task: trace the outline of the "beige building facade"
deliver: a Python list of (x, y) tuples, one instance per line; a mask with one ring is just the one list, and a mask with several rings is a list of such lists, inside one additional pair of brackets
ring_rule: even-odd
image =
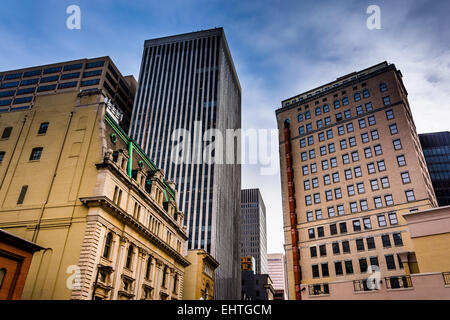
[[(406, 274), (398, 254), (414, 250), (403, 214), (436, 207), (436, 201), (407, 98), (407, 92), (403, 84), (401, 72), (393, 65), (385, 62), (342, 77), (337, 80), (284, 101), (276, 112), (280, 134), (280, 154), (286, 255), (288, 264), (289, 292), (291, 299), (302, 299), (301, 286), (310, 285), (327, 290), (332, 283), (367, 279), (370, 268), (378, 269), (383, 277), (398, 277)], [(412, 268), (416, 262), (411, 261)]]
[(104, 90), (96, 88), (88, 90), (68, 90), (64, 92), (37, 96), (31, 109), (0, 114), (0, 131), (9, 128), (9, 135), (0, 140), (0, 151), (4, 153), (0, 166), (0, 228), (37, 244), (45, 249), (35, 254), (22, 295), (24, 299), (181, 299), (183, 294), (184, 271), (189, 262), (184, 258), (187, 236), (183, 223), (184, 215), (178, 209), (174, 184), (165, 180), (163, 172), (156, 167), (135, 142), (126, 135), (119, 125), (120, 111), (112, 104)]
[(191, 263), (185, 270), (185, 278), (183, 294), (183, 300), (214, 300), (214, 289), (215, 271), (220, 264), (207, 252), (201, 249), (196, 249), (194, 250), (188, 250), (187, 260)]

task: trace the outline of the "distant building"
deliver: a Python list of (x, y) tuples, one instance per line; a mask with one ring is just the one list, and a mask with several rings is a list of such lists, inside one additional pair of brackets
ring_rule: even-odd
[(268, 274), (254, 274), (253, 271), (242, 271), (242, 300), (274, 300), (274, 292), (272, 280)]
[(250, 256), (246, 257), (241, 257), (241, 270), (250, 271), (251, 271), (254, 273), (256, 273), (256, 261), (254, 257)]
[(280, 253), (273, 253), (268, 255), (268, 272), (273, 282), (274, 294), (274, 300), (289, 300), (288, 296), (287, 273), (287, 265), (285, 255)]
[(419, 137), (433, 186), (439, 206), (445, 206), (450, 205), (450, 131), (440, 132), (419, 134)]
[(214, 273), (219, 264), (212, 256), (202, 249), (188, 251), (187, 259), (191, 264), (185, 269), (185, 278), (183, 292), (183, 300), (214, 300), (214, 279), (215, 281)]
[(267, 243), (266, 220), (266, 208), (259, 189), (246, 189), (241, 191), (241, 212), (242, 216), (241, 237), (241, 257), (246, 257), (251, 256), (255, 258), (256, 264), (256, 274), (267, 274), (268, 270), (267, 263)]
[(43, 248), (31, 242), (14, 235), (4, 230), (0, 229), (0, 300), (21, 300), (23, 290), (34, 253), (43, 249)]

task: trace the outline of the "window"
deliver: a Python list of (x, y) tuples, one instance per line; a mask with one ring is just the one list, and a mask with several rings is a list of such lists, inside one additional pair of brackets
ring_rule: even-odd
[(345, 133), (345, 131), (344, 126), (339, 126), (338, 129), (338, 135), (344, 135)]
[(378, 223), (379, 227), (385, 227), (387, 225), (386, 220), (384, 215), (379, 215), (378, 217), (377, 215)]
[(351, 111), (350, 110), (346, 110), (345, 109), (344, 114), (345, 119), (347, 119), (351, 118)]
[(339, 109), (340, 107), (340, 101), (339, 100), (335, 100), (334, 103), (334, 107), (335, 109)]
[(376, 116), (369, 116), (368, 119), (369, 126), (372, 126), (376, 124), (375, 117)]
[(389, 96), (385, 96), (384, 98), (383, 96), (383, 102), (385, 106), (387, 106), (391, 104), (390, 99), (390, 97)]
[(339, 244), (338, 242), (334, 242), (333, 244), (332, 242), (332, 246), (333, 254), (338, 254), (340, 253), (340, 249)]
[(361, 130), (362, 129), (366, 127), (366, 123), (365, 119), (361, 119), (357, 122), (359, 122), (359, 126)]
[(308, 133), (312, 131), (312, 124), (310, 123), (309, 122), (306, 126), (306, 130)]
[(319, 248), (320, 255), (321, 257), (326, 256), (326, 245), (320, 245)]
[(111, 232), (110, 231), (107, 235), (105, 242), (103, 257), (107, 259), (110, 257), (111, 248), (112, 246), (112, 242), (113, 236)]
[(360, 115), (364, 113), (363, 107), (361, 106), (357, 106), (356, 109), (357, 115)]
[(313, 145), (314, 144), (314, 140), (313, 136), (309, 136), (308, 139), (308, 145)]
[(323, 121), (320, 119), (316, 121), (317, 128), (319, 129), (323, 127)]
[(344, 164), (349, 164), (350, 162), (349, 156), (348, 154), (344, 154), (343, 153), (342, 158)]
[(330, 234), (333, 235), (337, 234), (337, 228), (336, 224), (331, 224), (330, 227)]
[(379, 137), (378, 130), (372, 130), (371, 133), (372, 140), (376, 140), (380, 138)]
[(386, 116), (388, 121), (389, 120), (394, 119), (394, 114), (392, 109), (390, 109), (386, 111)]
[(369, 102), (365, 104), (366, 110), (366, 112), (369, 112), (373, 111), (373, 107), (371, 102)]
[(397, 155), (397, 160), (398, 164), (401, 168), (401, 166), (406, 166), (406, 162), (405, 157), (404, 155), (399, 155), (398, 157)]
[(345, 264), (346, 274), (353, 274), (353, 267), (352, 262), (351, 260), (347, 260), (346, 262), (345, 260)]
[(400, 139), (395, 139), (397, 140), (393, 140), (394, 149), (397, 150), (403, 149), (402, 148), (402, 147)]
[(341, 222), (340, 224), (339, 222), (340, 233), (347, 233), (347, 227), (346, 222)]
[(342, 114), (341, 113), (337, 113), (336, 116), (336, 121), (338, 122), (342, 120), (343, 118), (342, 119)]
[(308, 229), (309, 240), (310, 239), (314, 239), (315, 237), (315, 233), (314, 228), (312, 228)]
[(298, 122), (302, 122), (304, 118), (303, 114), (299, 114), (298, 117)]
[(320, 143), (321, 142), (325, 140), (325, 136), (323, 132), (319, 132), (321, 133), (318, 133), (318, 137)]
[(357, 185), (358, 193), (361, 194), (365, 192), (364, 184), (362, 181), (361, 183), (357, 183)]
[(384, 160), (381, 160), (377, 161), (378, 170), (381, 172), (381, 171), (385, 171), (386, 169)]
[(134, 248), (133, 245), (130, 245), (128, 249), (127, 257), (126, 262), (126, 267), (127, 269), (131, 269), (131, 267), (133, 255)]
[(353, 163), (354, 162), (359, 161), (359, 156), (358, 151), (355, 151), (351, 153)]
[(329, 153), (334, 153), (335, 151), (335, 147), (334, 143), (330, 143), (328, 146), (328, 149)]
[(403, 246), (403, 243), (401, 233), (394, 233), (393, 235), (394, 245), (397, 246)]
[(370, 257), (370, 262), (371, 266), (379, 266), (378, 257)]
[(364, 229), (367, 230), (368, 230), (372, 229), (371, 224), (371, 222), (370, 217), (365, 217), (367, 218), (363, 218)]
[(382, 235), (381, 237), (383, 246), (384, 248), (388, 248), (391, 247), (391, 244), (389, 235)]
[(414, 201), (415, 199), (414, 191), (412, 190), (407, 190), (406, 192), (405, 190), (406, 197), (408, 202)]
[(387, 255), (385, 256), (387, 268), (389, 270), (394, 270), (396, 269), (395, 262), (393, 255)]
[(334, 217), (335, 215), (335, 211), (334, 207), (329, 207), (327, 208), (328, 214), (329, 217)]
[(381, 184), (382, 182), (382, 187), (383, 189), (391, 187), (390, 186), (388, 177), (382, 177), (381, 179), (380, 177)]
[(313, 221), (313, 212), (312, 211), (308, 211), (307, 214), (307, 221)]
[(398, 223), (398, 222), (397, 218), (396, 213), (389, 213), (388, 217), (389, 215), (390, 224), (393, 225), (397, 225)]
[(329, 167), (328, 160), (322, 160), (322, 170), (326, 170), (330, 168)]
[(343, 275), (343, 273), (342, 262), (335, 262), (335, 273), (338, 277), (338, 275)]
[(361, 177), (362, 175), (361, 167), (358, 166), (354, 168), (355, 177)]
[(341, 188), (335, 188), (334, 191), (336, 200), (337, 199), (341, 199), (342, 197), (342, 195)]
[(62, 69), (62, 67), (52, 67), (50, 68), (44, 69), (44, 74), (56, 73), (61, 71)]
[(407, 184), (411, 182), (410, 180), (409, 173), (410, 172), (402, 172), (401, 175), (402, 180), (403, 184)]
[(344, 253), (350, 253), (350, 248), (349, 241), (342, 241), (343, 254)]
[(17, 201), (17, 204), (23, 204), (24, 199), (26, 195), (28, 189), (28, 185), (24, 185), (23, 187), (22, 185), (21, 191), (19, 195), (19, 197)]
[(325, 192), (326, 196), (326, 200), (328, 201), (332, 201), (333, 199), (332, 195), (332, 191), (330, 190), (326, 190)]
[(313, 188), (317, 188), (319, 187), (318, 178), (313, 178), (312, 180)]
[(362, 212), (363, 211), (367, 211), (368, 209), (368, 205), (367, 200), (360, 200), (360, 204)]
[(370, 95), (369, 88), (368, 90), (367, 88), (363, 90), (363, 97), (366, 98), (370, 97)]
[(384, 196), (385, 200), (386, 206), (390, 206), (394, 205), (394, 203), (393, 198), (391, 194), (386, 195)]
[(334, 157), (330, 159), (331, 165), (332, 168), (337, 167), (337, 159)]
[(361, 100), (361, 94), (358, 92), (354, 94), (354, 101), (356, 102)]
[(377, 155), (377, 156), (382, 154), (382, 149), (381, 145), (377, 144), (379, 145), (375, 145), (374, 148), (375, 155)]
[(372, 179), (374, 180), (370, 180), (372, 192), (373, 191), (379, 190), (378, 180), (376, 179)]
[(5, 278), (6, 274), (6, 272), (7, 272), (5, 268), (1, 268), (0, 271), (0, 288), (1, 288)]
[(380, 86), (380, 92), (384, 92), (387, 91), (387, 84), (385, 82), (381, 82), (379, 88)]
[(347, 149), (347, 143), (345, 139), (341, 140), (340, 141), (340, 146), (341, 150)]
[(349, 143), (350, 147), (352, 147), (356, 146), (356, 138), (354, 137), (350, 137), (349, 139)]
[(315, 193), (314, 196), (314, 203), (317, 204), (321, 202), (320, 199), (320, 195), (319, 193)]
[(4, 128), (1, 138), (2, 139), (8, 139), (10, 136), (13, 128), (11, 127), (8, 127)]
[(31, 153), (30, 156), (29, 160), (31, 161), (35, 161), (40, 160), (42, 154), (43, 148), (41, 147), (37, 147), (39, 148), (33, 148)]
[(311, 197), (312, 196), (309, 195), (305, 196), (305, 202), (307, 206), (312, 205), (312, 202)]
[(363, 251), (365, 250), (364, 243), (363, 239), (356, 239), (356, 243), (357, 251)]
[(307, 161), (307, 152), (305, 151), (306, 152), (302, 152), (301, 155), (301, 160), (302, 162)]
[(309, 169), (307, 165), (306, 165), (302, 167), (303, 175), (308, 175), (309, 173)]
[(336, 172), (332, 174), (333, 179), (333, 183), (336, 183), (340, 181), (339, 176), (339, 174), (340, 173)]
[(323, 107), (323, 112), (325, 113), (329, 112), (329, 105), (327, 104), (326, 103)]
[(376, 248), (374, 238), (372, 237), (368, 237), (366, 240), (368, 250), (374, 249)]
[(338, 215), (343, 215), (344, 213), (344, 206), (342, 205), (338, 205), (337, 207)]
[(317, 257), (317, 248), (315, 247), (310, 247), (310, 254), (311, 258), (316, 257)]
[(392, 135), (395, 134), (399, 133), (398, 132), (397, 126), (395, 123), (390, 125), (389, 124), (389, 128)]
[(349, 102), (348, 97), (344, 97), (343, 96), (342, 101), (343, 106), (345, 106), (349, 104)]
[(351, 202), (350, 205), (351, 213), (356, 213), (358, 210), (357, 203), (355, 202)]
[(5, 155), (5, 152), (4, 151), (0, 151), (0, 165), (2, 163)]
[(355, 194), (355, 192), (354, 185), (349, 185), (347, 186), (348, 196), (354, 196)]
[(310, 159), (314, 159), (316, 157), (315, 152), (315, 151), (316, 150), (312, 149), (310, 150), (309, 151), (309, 155)]
[(316, 163), (313, 163), (309, 166), (311, 166), (311, 173), (316, 173), (317, 172), (317, 168)]
[(38, 131), (38, 134), (45, 134), (47, 131), (49, 124), (48, 122), (43, 122), (45, 123), (41, 123)]
[(365, 258), (360, 258), (359, 261), (360, 269), (361, 273), (366, 273), (368, 268), (367, 261), (367, 259)]
[[(327, 185), (331, 184), (331, 182), (330, 175), (326, 174), (328, 175), (324, 175), (323, 180), (324, 178), (324, 184)], [(330, 194), (331, 196), (331, 191)], [(328, 196), (327, 199), (328, 201)], [(332, 200), (331, 198), (330, 200)]]
[(330, 125), (331, 123), (331, 119), (328, 115), (326, 118), (325, 116), (325, 125)]
[(333, 133), (332, 129), (330, 129), (326, 131), (327, 137), (327, 139), (332, 139), (333, 137)]
[(370, 174), (372, 174), (376, 172), (374, 163), (368, 163), (367, 165), (369, 175)]
[(371, 158), (372, 156), (372, 151), (370, 147), (368, 147), (364, 149), (365, 158)]
[(353, 179), (352, 178), (352, 173), (351, 169), (347, 169), (343, 172), (345, 172), (345, 176), (347, 180)]
[(309, 190), (310, 188), (310, 181), (308, 180), (304, 180), (304, 190)]
[(374, 202), (375, 208), (381, 208), (383, 206), (381, 197), (374, 197)]
[(369, 138), (368, 133), (363, 133), (362, 135), (361, 133), (361, 138), (363, 143), (365, 143), (369, 142)]
[[(317, 220), (321, 220), (323, 218), (322, 214), (322, 210), (320, 209), (318, 209), (315, 211), (316, 217)], [(323, 228), (322, 229), (323, 231)]]
[(361, 231), (361, 224), (359, 219), (357, 220), (353, 220), (353, 229), (355, 232), (360, 231)]
[(304, 126), (301, 126), (297, 129), (299, 129), (299, 135), (301, 135), (305, 134), (305, 130)]
[(300, 140), (300, 146), (301, 148), (306, 147), (306, 140), (307, 139), (303, 138), (301, 139)]

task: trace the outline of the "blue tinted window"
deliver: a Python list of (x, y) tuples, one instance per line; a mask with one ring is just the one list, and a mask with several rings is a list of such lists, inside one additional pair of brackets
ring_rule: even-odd
[(58, 85), (58, 89), (68, 88), (72, 87), (76, 87), (78, 83), (78, 81), (76, 81), (72, 82), (61, 83)]
[(11, 111), (22, 110), (29, 109), (29, 106), (19, 106), (21, 107), (17, 107), (11, 108)]
[(22, 86), (28, 85), (37, 84), (39, 80), (38, 78), (34, 78), (34, 79), (23, 80), (21, 83)]
[(50, 68), (44, 69), (44, 74), (56, 73), (61, 71), (62, 69), (62, 67), (54, 67)]
[(302, 122), (303, 120), (303, 114), (299, 114), (298, 117), (298, 122)]
[(363, 92), (363, 97), (366, 98), (370, 97), (370, 93), (369, 89), (364, 89)]
[(53, 85), (40, 86), (37, 91), (40, 92), (54, 90), (56, 88), (56, 84), (51, 84)]
[(310, 119), (311, 116), (310, 111), (306, 111), (308, 112), (305, 112), (305, 119)]
[(323, 106), (323, 112), (325, 113), (329, 112), (329, 105), (327, 104)]
[(334, 108), (336, 109), (340, 108), (340, 102), (341, 101), (337, 100), (335, 101), (334, 102)]
[(348, 97), (344, 97), (342, 100), (342, 102), (344, 106), (348, 105), (349, 101), (348, 102)]
[(15, 92), (15, 90), (12, 90), (8, 91), (0, 92), (0, 97), (6, 97), (13, 96)]
[(83, 77), (89, 77), (99, 75), (102, 73), (102, 70), (96, 70), (92, 71), (84, 72)]
[(80, 63), (76, 64), (68, 65), (64, 66), (64, 71), (76, 70), (81, 68), (82, 67), (82, 63)]
[(27, 97), (17, 98), (14, 100), (14, 104), (18, 104), (22, 103), (31, 102), (32, 98), (31, 96)]
[(31, 88), (20, 89), (17, 91), (17, 95), (25, 94), (34, 93), (35, 89), (35, 87), (31, 87)]
[(41, 78), (41, 83), (56, 81), (60, 78), (59, 77), (57, 74), (56, 76), (52, 76), (46, 77)]
[(88, 63), (86, 65), (86, 69), (92, 68), (101, 67), (104, 65), (104, 61), (96, 61), (98, 62), (94, 62)]
[(355, 93), (354, 96), (354, 101), (356, 102), (361, 100), (361, 95), (358, 91), (358, 93)]
[(22, 75), (22, 73), (14, 73), (16, 74), (11, 74), (5, 75), (4, 81), (5, 80), (17, 79), (20, 78)]
[(70, 73), (61, 75), (61, 80), (63, 80), (77, 78), (80, 76), (80, 72), (76, 72), (74, 73)]
[(0, 100), (0, 106), (3, 106), (10, 105), (12, 101), (12, 99), (7, 99), (5, 100)]
[(26, 72), (24, 73), (24, 77), (28, 77), (32, 76), (41, 75), (42, 71), (40, 68), (39, 70), (35, 70)]
[(14, 81), (16, 82), (3, 83), (1, 87), (2, 88), (6, 88), (17, 87), (19, 85), (19, 81)]
[(86, 86), (95, 85), (99, 84), (100, 79), (95, 79), (93, 80), (89, 80), (83, 81), (81, 82), (81, 86)]

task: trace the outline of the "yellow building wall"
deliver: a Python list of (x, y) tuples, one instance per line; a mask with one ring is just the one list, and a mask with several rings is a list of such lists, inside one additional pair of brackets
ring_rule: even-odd
[(434, 272), (450, 272), (450, 233), (442, 234), (421, 237), (413, 239), (414, 243), (415, 252), (420, 271), (421, 273)]

